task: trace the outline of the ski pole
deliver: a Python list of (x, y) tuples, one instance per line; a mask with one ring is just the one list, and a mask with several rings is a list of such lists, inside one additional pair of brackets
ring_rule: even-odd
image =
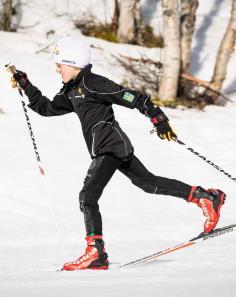
[[(12, 81), (12, 84), (13, 88), (16, 87), (18, 88), (18, 91), (21, 96), (21, 101), (26, 120), (28, 128), (32, 142), (36, 158), (40, 172), (41, 175), (45, 177), (45, 171), (42, 166), (40, 157), (36, 143), (29, 116), (27, 110), (25, 101), (23, 99), (23, 94), (22, 90), (16, 81)], [(65, 247), (63, 239), (63, 234), (61, 226), (57, 218), (56, 213), (54, 210), (53, 205), (52, 193), (49, 193), (50, 199), (50, 209), (53, 219), (54, 219), (58, 235), (59, 242), (61, 243), (62, 248), (65, 255), (68, 254)], [(9, 63), (10, 64), (5, 65), (7, 71), (13, 74), (16, 72), (16, 68), (13, 64)], [(47, 186), (48, 190), (50, 189), (48, 185)]]
[[(36, 143), (35, 137), (33, 132), (32, 127), (28, 113), (26, 108), (26, 104), (24, 100), (23, 101), (23, 97), (24, 99), (22, 91), (19, 85), (15, 82), (13, 82), (13, 87), (17, 87), (18, 91), (22, 98), (21, 97), (21, 101), (27, 124), (29, 132), (32, 142), (36, 158), (40, 172), (41, 176), (45, 174), (45, 172), (42, 165), (38, 150)], [(8, 71), (13, 74), (16, 72), (16, 67), (12, 64), (10, 63), (6, 65), (5, 66), (7, 70)]]
[[(216, 169), (221, 172), (229, 178), (235, 182), (236, 182), (236, 178), (235, 178), (230, 174), (228, 173), (217, 165), (215, 164), (211, 161), (199, 153), (194, 150), (193, 148), (189, 147), (187, 147), (188, 152), (189, 151), (203, 160), (207, 163), (214, 167)], [(174, 141), (181, 145), (186, 146), (186, 144), (178, 139), (179, 138), (175, 138)]]

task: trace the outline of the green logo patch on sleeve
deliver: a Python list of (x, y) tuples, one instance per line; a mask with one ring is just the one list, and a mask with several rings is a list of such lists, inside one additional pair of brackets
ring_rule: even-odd
[(132, 102), (135, 96), (132, 94), (126, 91), (123, 96), (123, 99), (127, 101)]

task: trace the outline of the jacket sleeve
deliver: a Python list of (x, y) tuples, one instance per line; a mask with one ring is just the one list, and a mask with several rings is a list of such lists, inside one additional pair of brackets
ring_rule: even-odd
[(52, 101), (50, 101), (47, 97), (43, 96), (40, 90), (36, 87), (31, 84), (26, 88), (25, 93), (28, 98), (30, 103), (29, 102), (28, 107), (32, 109), (34, 111), (43, 116), (57, 116), (66, 114), (74, 111), (73, 105), (65, 93), (63, 89), (54, 97)]
[(136, 108), (137, 109), (151, 120), (154, 118), (157, 118), (159, 123), (160, 122), (168, 120), (167, 116), (164, 113), (159, 107), (154, 105), (151, 100), (149, 94), (143, 94), (138, 91), (128, 89), (102, 76), (98, 76), (96, 79), (96, 83), (84, 81), (84, 85), (85, 89), (89, 92), (98, 100), (106, 102), (113, 104), (117, 104), (132, 109)]

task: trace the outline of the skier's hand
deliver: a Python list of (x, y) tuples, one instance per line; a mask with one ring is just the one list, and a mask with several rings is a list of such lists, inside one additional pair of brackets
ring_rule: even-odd
[(13, 74), (13, 76), (11, 80), (13, 88), (14, 87), (17, 85), (13, 83), (15, 82), (13, 81), (17, 82), (22, 89), (25, 90), (30, 83), (29, 78), (28, 80), (27, 74), (19, 70), (15, 70), (17, 71)]
[(169, 141), (174, 140), (178, 137), (177, 136), (169, 124), (169, 121), (167, 120), (162, 122), (156, 123), (154, 123), (154, 125), (156, 129), (157, 134), (162, 140), (167, 139)]

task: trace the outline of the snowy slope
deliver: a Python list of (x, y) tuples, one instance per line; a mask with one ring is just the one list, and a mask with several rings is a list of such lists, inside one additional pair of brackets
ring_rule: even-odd
[[(76, 259), (84, 250), (84, 229), (83, 218), (79, 210), (78, 197), (90, 161), (77, 118), (74, 114), (56, 118), (43, 118), (33, 112), (29, 112), (40, 154), (47, 173), (45, 178), (40, 176), (35, 162), (35, 158), (17, 91), (10, 89), (9, 76), (3, 69), (0, 78), (0, 106), (6, 113), (0, 116), (1, 151), (0, 158), (0, 239), (0, 296), (49, 297), (70, 297), (83, 295), (120, 296), (159, 296), (176, 297), (222, 296), (231, 297), (236, 288), (235, 281), (236, 263), (235, 256), (236, 234), (234, 233), (164, 257), (157, 262), (149, 265), (124, 270), (116, 269), (116, 265), (184, 241), (201, 230), (203, 222), (201, 211), (195, 206), (173, 197), (153, 196), (145, 193), (135, 187), (120, 173), (116, 173), (104, 192), (100, 202), (104, 225), (104, 237), (110, 260), (114, 264), (109, 271), (55, 272), (68, 260)], [(190, 184), (222, 188), (228, 195), (219, 225), (235, 223), (236, 193), (235, 183), (175, 143), (166, 143), (149, 134), (150, 124), (139, 112), (115, 106), (116, 115), (121, 125), (130, 137), (135, 147), (136, 154), (153, 173), (178, 179)], [(192, 110), (175, 110), (165, 109), (180, 139), (204, 155), (231, 174), (236, 177), (236, 141), (234, 132), (236, 128), (236, 105), (232, 104), (224, 108), (216, 107), (207, 107), (204, 113)], [(53, 40), (46, 40), (44, 28), (52, 26), (45, 21), (40, 23), (33, 33), (30, 27), (17, 34), (0, 32), (1, 47), (0, 52), (0, 66), (11, 61), (27, 72), (30, 78), (47, 96), (52, 97), (60, 87), (60, 78), (56, 75), (49, 53), (34, 53)], [(201, 61), (196, 72), (201, 77), (210, 77), (212, 69), (205, 61), (212, 63), (208, 53), (215, 51), (217, 41), (208, 31), (214, 27), (215, 36), (225, 22), (230, 0), (222, 4), (220, 12), (216, 9), (217, 1), (212, 1), (212, 6), (201, 4), (199, 14), (198, 29), (215, 6), (215, 12), (204, 38), (204, 46), (201, 51), (195, 51), (196, 61)], [(89, 40), (95, 44), (103, 46), (104, 51), (93, 49), (94, 71), (106, 75), (119, 82), (125, 74), (123, 70), (111, 65), (114, 61), (109, 53), (127, 53), (135, 56), (140, 54), (141, 48), (124, 45), (115, 45), (94, 39)], [(51, 22), (56, 26), (68, 16), (56, 18), (52, 8), (57, 1), (43, 1), (40, 6), (42, 15), (49, 4), (51, 13)], [(235, 94), (231, 92), (235, 88), (234, 73), (230, 67), (229, 78), (225, 88), (230, 88), (230, 98), (236, 100)], [(159, 55), (156, 50), (145, 50), (145, 54), (152, 56)], [(63, 34), (72, 28), (70, 22), (59, 33)], [(28, 5), (32, 11), (36, 1), (31, 1)], [(200, 33), (194, 47), (198, 44)], [(30, 17), (37, 22), (37, 17)]]

